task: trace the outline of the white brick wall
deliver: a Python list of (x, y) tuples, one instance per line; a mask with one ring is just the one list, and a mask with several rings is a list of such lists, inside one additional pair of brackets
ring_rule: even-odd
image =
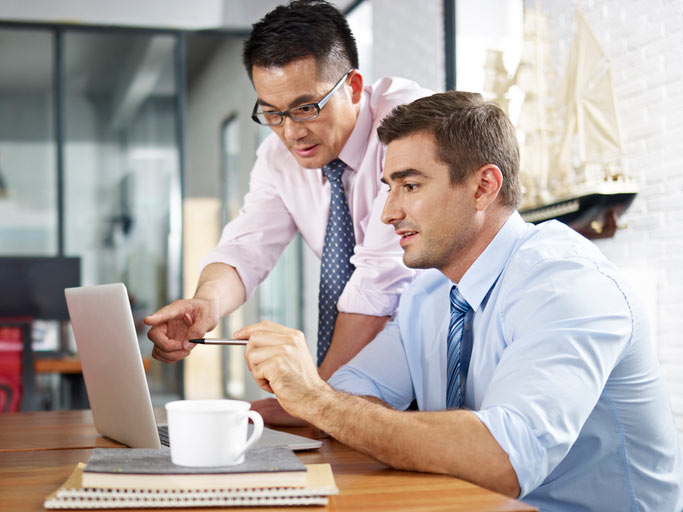
[[(615, 91), (621, 120), (625, 157), (625, 167), (640, 185), (640, 192), (632, 206), (619, 222), (627, 227), (616, 232), (615, 238), (597, 242), (603, 252), (619, 266), (650, 276), (655, 285), (654, 332), (657, 351), (679, 429), (683, 436), (683, 51), (683, 0), (579, 0), (581, 9), (612, 64)], [(540, 0), (541, 6), (550, 17), (549, 33), (557, 59), (558, 73), (562, 77), (571, 39), (571, 29), (576, 3), (565, 0)]]

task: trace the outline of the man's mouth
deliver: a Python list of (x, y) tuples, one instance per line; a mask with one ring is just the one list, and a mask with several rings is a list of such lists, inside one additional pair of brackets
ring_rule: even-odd
[(397, 232), (397, 236), (398, 234), (400, 238), (400, 245), (403, 246), (408, 243), (411, 240), (417, 235), (417, 231), (409, 231), (405, 230), (407, 231), (401, 231)]
[(292, 147), (292, 149), (295, 153), (297, 155), (303, 157), (311, 156), (314, 153), (318, 146), (318, 144), (314, 144), (309, 146), (296, 147)]

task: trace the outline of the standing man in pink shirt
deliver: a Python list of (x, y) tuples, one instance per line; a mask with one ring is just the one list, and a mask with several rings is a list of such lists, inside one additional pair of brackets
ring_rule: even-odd
[[(220, 318), (240, 307), (272, 269), (286, 246), (298, 231), (321, 261), (317, 360), (321, 378), (327, 379), (378, 334), (397, 307), (400, 293), (413, 278), (413, 272), (404, 266), (397, 235), (380, 219), (387, 192), (380, 182), (386, 148), (379, 142), (376, 130), (383, 118), (395, 107), (431, 93), (411, 81), (386, 77), (367, 87), (358, 68), (358, 56), (354, 38), (342, 13), (325, 1), (297, 0), (273, 10), (255, 25), (244, 47), (243, 60), (257, 95), (252, 117), (255, 122), (271, 127), (273, 133), (260, 145), (251, 175), (250, 188), (238, 217), (225, 226), (218, 246), (205, 257), (195, 297), (174, 302), (144, 320), (152, 327), (148, 335), (155, 345), (152, 354), (156, 359), (170, 363), (186, 357), (194, 346), (187, 340), (201, 337), (216, 326)], [(253, 404), (271, 424), (286, 421), (274, 399)]]

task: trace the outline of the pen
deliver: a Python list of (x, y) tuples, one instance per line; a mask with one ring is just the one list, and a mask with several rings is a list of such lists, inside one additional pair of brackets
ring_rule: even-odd
[(204, 344), (221, 345), (246, 345), (248, 342), (248, 340), (232, 339), (210, 338), (201, 338), (199, 339), (190, 339), (189, 341), (192, 343)]

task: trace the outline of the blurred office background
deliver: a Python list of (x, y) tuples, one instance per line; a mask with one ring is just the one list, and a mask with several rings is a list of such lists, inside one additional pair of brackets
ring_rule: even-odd
[[(255, 95), (241, 63), (241, 45), (252, 24), (277, 4), (278, 0), (204, 0), (190, 5), (183, 0), (106, 2), (81, 0), (0, 0), (0, 258), (78, 257), (81, 285), (123, 281), (129, 292), (143, 356), (149, 358), (151, 346), (141, 319), (161, 306), (194, 292), (200, 257), (216, 243), (222, 225), (239, 212), (257, 145), (269, 133), (249, 119)], [(683, 298), (683, 160), (681, 111), (683, 106), (683, 2), (659, 0), (653, 2), (597, 0), (339, 0), (334, 3), (347, 14), (359, 45), (362, 72), (368, 83), (387, 75), (404, 76), (436, 91), (455, 88), (485, 92), (486, 50), (499, 50), (511, 75), (522, 54), (525, 8), (539, 9), (548, 17), (549, 69), (542, 69), (551, 83), (565, 71), (575, 13), (580, 6), (610, 61), (621, 122), (625, 166), (640, 187), (632, 207), (621, 218), (615, 236), (595, 242), (616, 263), (625, 267), (649, 305), (656, 347), (679, 426), (683, 430)], [(219, 326), (225, 336), (243, 324), (266, 318), (302, 329), (313, 344), (316, 330), (318, 262), (298, 237), (251, 300)], [(201, 348), (182, 364), (166, 365), (150, 360), (147, 374), (155, 405), (177, 397), (226, 396), (249, 399), (263, 397), (244, 368), (242, 348)], [(72, 356), (75, 346), (66, 321), (30, 318), (35, 358)], [(66, 387), (63, 372), (37, 372), (38, 408), (62, 408), (83, 405), (73, 396), (76, 378)]]

